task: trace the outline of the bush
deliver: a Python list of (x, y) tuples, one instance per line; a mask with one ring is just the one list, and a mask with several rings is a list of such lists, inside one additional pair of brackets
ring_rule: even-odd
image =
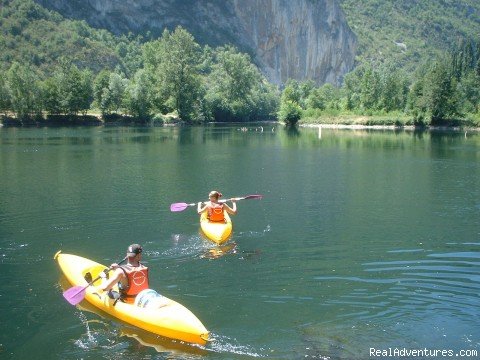
[(287, 100), (282, 102), (280, 109), (278, 113), (279, 120), (284, 122), (288, 125), (295, 125), (299, 121), (302, 116), (302, 110), (300, 106), (294, 101)]

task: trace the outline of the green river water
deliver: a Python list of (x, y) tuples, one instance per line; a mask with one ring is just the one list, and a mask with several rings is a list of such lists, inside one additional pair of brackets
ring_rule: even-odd
[[(0, 128), (0, 359), (381, 359), (414, 359), (479, 358), (480, 346), (480, 134), (475, 132), (431, 132), (344, 130), (304, 128), (291, 132), (276, 124), (223, 126), (146, 128), (124, 127), (36, 128)], [(144, 246), (144, 262), (149, 266), (151, 287), (190, 308), (211, 332), (213, 341), (202, 348), (148, 335), (86, 309), (73, 307), (62, 298), (60, 270), (53, 259), (56, 250), (81, 255), (107, 265), (122, 258), (128, 245), (137, 242)], [(201, 236), (195, 209), (170, 213), (170, 203), (206, 201), (209, 190), (218, 189), (227, 197), (262, 194), (264, 199), (239, 201), (232, 238), (221, 251)], [(434, 357), (424, 352), (438, 350)]]

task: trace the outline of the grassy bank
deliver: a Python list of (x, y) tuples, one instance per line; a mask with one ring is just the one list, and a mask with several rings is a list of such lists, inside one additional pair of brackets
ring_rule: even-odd
[(466, 128), (480, 128), (480, 115), (469, 115), (462, 119), (458, 119), (422, 121), (415, 121), (412, 117), (400, 112), (394, 113), (369, 115), (349, 113), (333, 113), (315, 114), (315, 116), (308, 116), (304, 117), (299, 121), (299, 125), (307, 126), (312, 125), (319, 125), (356, 126), (393, 127), (429, 127)]

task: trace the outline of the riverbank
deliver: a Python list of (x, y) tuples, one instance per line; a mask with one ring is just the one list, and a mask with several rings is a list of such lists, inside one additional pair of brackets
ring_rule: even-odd
[[(411, 119), (404, 116), (352, 115), (339, 115), (331, 116), (328, 115), (313, 119), (314, 118), (301, 119), (298, 123), (298, 127), (309, 127), (331, 129), (372, 130), (396, 130), (415, 131), (428, 130), (451, 131), (480, 131), (480, 121), (474, 120), (453, 120), (437, 121), (432, 124), (416, 123)], [(103, 116), (99, 114), (92, 113), (84, 115), (48, 115), (44, 117), (40, 117), (21, 119), (9, 116), (0, 116), (0, 127), (10, 127), (87, 126), (176, 126), (188, 124), (172, 114), (157, 116), (152, 119), (137, 119), (127, 115), (122, 115), (114, 114)], [(264, 123), (272, 123), (272, 121), (268, 121)]]
[(476, 119), (442, 120), (431, 121), (430, 123), (415, 121), (413, 119), (402, 114), (378, 115), (352, 115), (326, 115), (319, 118), (308, 118), (300, 120), (298, 125), (302, 127), (310, 127), (334, 129), (369, 130), (405, 130), (409, 131), (430, 130), (441, 130), (466, 131), (471, 130), (476, 131), (480, 131), (480, 120)]
[(0, 126), (9, 127), (27, 127), (60, 126), (142, 126), (146, 125), (153, 126), (157, 126), (177, 124), (182, 124), (184, 123), (172, 114), (157, 116), (151, 119), (140, 119), (125, 115), (114, 114), (108, 115), (102, 115), (94, 113), (83, 115), (52, 115), (29, 117), (20, 119), (12, 116), (0, 116)]
[(473, 131), (480, 132), (480, 127), (469, 127), (447, 126), (415, 126), (411, 125), (407, 126), (381, 125), (363, 125), (355, 124), (357, 125), (339, 124), (299, 124), (300, 127), (316, 128), (323, 129), (335, 129), (342, 130), (340, 129), (353, 130), (377, 130), (406, 131), (463, 131), (465, 132), (469, 131)]

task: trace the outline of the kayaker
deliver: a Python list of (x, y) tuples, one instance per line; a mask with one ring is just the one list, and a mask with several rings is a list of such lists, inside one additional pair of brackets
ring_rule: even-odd
[[(232, 207), (228, 206), (225, 202), (219, 203), (219, 199), (223, 195), (218, 191), (213, 190), (209, 194), (209, 201), (205, 202), (206, 203), (199, 202), (197, 206), (197, 211), (199, 215), (206, 211), (208, 212), (207, 216), (210, 222), (225, 222), (224, 210), (231, 215), (235, 215), (237, 211), (236, 202), (235, 198), (229, 199), (232, 203)], [(206, 204), (203, 207), (202, 204)]]
[[(141, 245), (137, 244), (133, 244), (128, 247), (126, 255), (127, 260), (127, 264), (121, 266), (115, 263), (110, 266), (114, 271), (108, 280), (100, 286), (100, 289), (104, 291), (108, 291), (110, 297), (129, 303), (133, 303), (137, 294), (144, 290), (149, 288), (148, 273), (148, 267), (147, 267), (140, 263), (143, 249)], [(120, 293), (118, 293), (111, 291), (112, 287), (118, 283)]]

